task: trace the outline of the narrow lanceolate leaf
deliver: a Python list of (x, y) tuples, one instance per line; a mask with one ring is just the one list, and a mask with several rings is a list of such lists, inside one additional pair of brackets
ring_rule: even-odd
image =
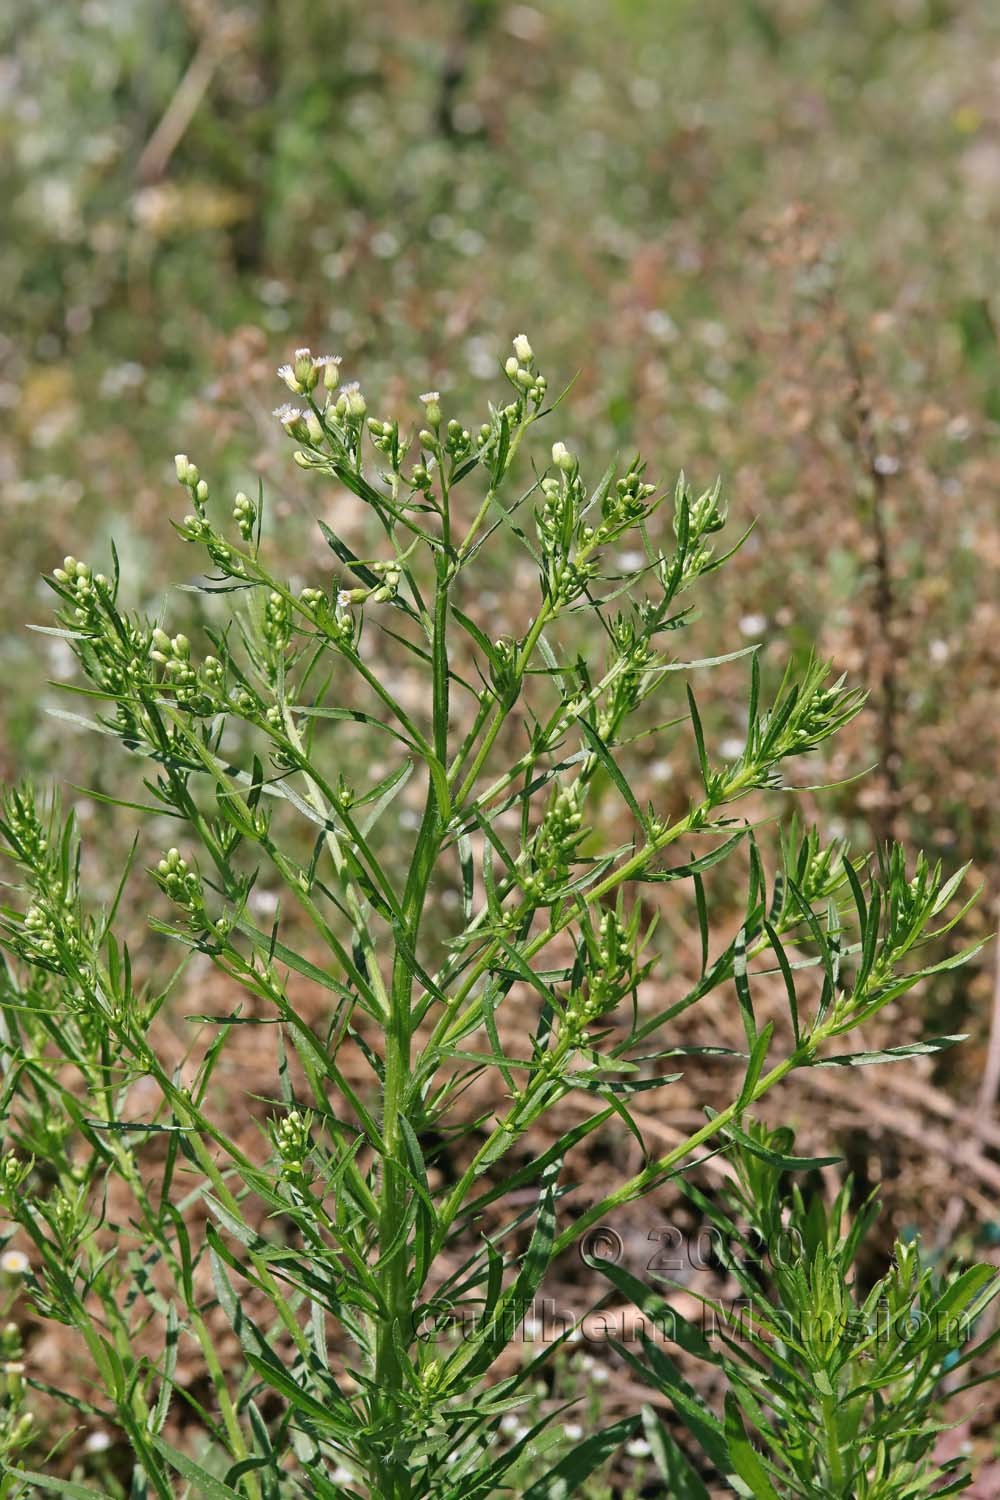
[(661, 1476), (667, 1482), (667, 1494), (674, 1500), (710, 1500), (709, 1492), (689, 1459), (653, 1409), (647, 1405), (643, 1405), (641, 1412), (644, 1437), (649, 1445), (653, 1460)]
[(214, 1477), (200, 1465), (169, 1444), (162, 1437), (156, 1436), (153, 1440), (155, 1446), (160, 1453), (181, 1476), (196, 1486), (196, 1492), (200, 1500), (245, 1500), (245, 1495)]
[(754, 1500), (780, 1500), (761, 1459), (747, 1437), (737, 1403), (732, 1395), (727, 1395), (725, 1406), (726, 1416), (725, 1429), (730, 1461), (729, 1477), (741, 1479), (746, 1488), (745, 1493)]
[(706, 793), (710, 793), (710, 771), (703, 730), (700, 717), (692, 690), (688, 685), (687, 694), (691, 719), (695, 737), (698, 759), (703, 783)]
[[(803, 1157), (778, 1152), (751, 1137), (732, 1122), (720, 1127), (720, 1133), (725, 1137), (739, 1143), (743, 1148), (770, 1165), (788, 1171), (808, 1171), (835, 1164), (842, 1159), (837, 1156), (815, 1157)], [(712, 1110), (706, 1110), (710, 1117), (716, 1112)]]
[(635, 1431), (637, 1423), (635, 1418), (628, 1418), (615, 1423), (574, 1446), (573, 1450), (554, 1467), (524, 1491), (524, 1500), (569, 1500), (579, 1495), (582, 1483), (608, 1460), (612, 1455)]
[(753, 1053), (757, 1039), (757, 1031), (751, 996), (747, 965), (746, 940), (746, 929), (741, 928), (735, 940), (733, 954), (733, 977), (748, 1043)]
[(930, 1055), (949, 1048), (967, 1040), (967, 1034), (956, 1034), (932, 1038), (923, 1041), (880, 1050), (864, 1051), (849, 1054), (821, 1057), (812, 1062), (812, 1067), (853, 1067), (906, 1060), (915, 1056)]

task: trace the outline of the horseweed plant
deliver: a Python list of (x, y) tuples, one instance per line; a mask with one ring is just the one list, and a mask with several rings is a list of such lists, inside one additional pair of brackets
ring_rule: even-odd
[[(643, 1333), (642, 1357), (622, 1344), (618, 1352), (640, 1379), (665, 1395), (699, 1447), (736, 1492), (768, 1500), (893, 1500), (954, 1494), (970, 1483), (965, 1455), (935, 1459), (941, 1428), (938, 1409), (942, 1380), (949, 1379), (951, 1396), (996, 1374), (961, 1373), (1000, 1339), (996, 1331), (972, 1347), (969, 1333), (1000, 1289), (994, 1266), (981, 1263), (944, 1277), (922, 1263), (917, 1242), (899, 1240), (885, 1275), (866, 1281), (862, 1253), (878, 1212), (873, 1197), (851, 1218), (851, 1179), (845, 1181), (828, 1209), (819, 1195), (783, 1190), (782, 1166), (794, 1138), (786, 1127), (772, 1133), (752, 1122), (745, 1142), (737, 1144), (730, 1157), (735, 1171), (719, 1203), (688, 1182), (682, 1184), (709, 1229), (716, 1256), (740, 1294), (727, 1304), (706, 1300), (701, 1329), (689, 1322), (655, 1291), (618, 1266), (605, 1268), (618, 1290), (634, 1300), (651, 1326), (666, 1327), (678, 1345), (722, 1371), (728, 1390), (723, 1417), (711, 1409), (663, 1348)], [(648, 1444), (675, 1500), (707, 1500), (708, 1491), (684, 1450), (651, 1408), (641, 1413)], [(760, 1452), (747, 1439), (747, 1425), (760, 1445)]]
[[(147, 762), (144, 801), (114, 803), (178, 831), (148, 872), (173, 912), (152, 926), (187, 951), (166, 986), (138, 981), (122, 930), (127, 868), (105, 910), (86, 900), (75, 821), (24, 786), (7, 792), (0, 828), (25, 898), (4, 910), (2, 1207), (34, 1248), (23, 1289), (37, 1315), (71, 1325), (88, 1350), (94, 1385), (65, 1393), (68, 1409), (120, 1431), (131, 1453), (128, 1496), (293, 1497), (484, 1497), (502, 1492), (519, 1464), (542, 1452), (548, 1413), (520, 1429), (510, 1415), (536, 1399), (540, 1371), (569, 1333), (516, 1366), (499, 1361), (554, 1261), (615, 1210), (667, 1181), (701, 1148), (732, 1149), (750, 1139), (750, 1108), (793, 1070), (829, 1060), (829, 1046), (931, 973), (909, 955), (952, 924), (943, 915), (960, 881), (892, 849), (875, 869), (810, 834), (785, 838), (783, 867), (769, 877), (750, 822), (731, 811), (747, 793), (782, 786), (782, 762), (817, 748), (858, 712), (863, 698), (815, 660), (788, 674), (766, 706), (753, 647), (744, 750), (725, 764), (712, 760), (691, 690), (671, 726), (689, 724), (703, 788), (672, 818), (637, 800), (628, 766), (638, 742), (665, 731), (645, 709), (693, 666), (665, 649), (691, 618), (686, 596), (725, 561), (714, 549), (726, 517), (718, 486), (696, 497), (682, 476), (669, 502), (636, 462), (610, 466), (592, 489), (563, 441), (521, 494), (512, 493), (519, 449), (546, 409), (546, 382), (523, 335), (505, 365), (507, 398), (474, 430), (445, 418), (438, 393), (425, 393), (419, 433), (371, 416), (359, 386), (341, 384), (338, 360), (300, 350), (280, 372), (295, 401), (276, 413), (307, 475), (335, 482), (363, 504), (369, 556), (321, 523), (332, 566), (304, 588), (268, 567), (259, 501), (238, 493), (223, 526), (196, 464), (179, 454), (176, 475), (189, 503), (177, 532), (206, 557), (206, 650), (122, 606), (118, 562), (108, 577), (70, 556), (52, 574), (59, 624), (89, 682), (90, 724)], [(566, 1153), (605, 1126), (641, 1136), (628, 1100), (672, 1080), (681, 1047), (670, 1025), (710, 992), (731, 983), (745, 1035), (740, 1081), (728, 1106), (586, 1208), (571, 1208), (560, 1175)], [(695, 987), (659, 1011), (640, 998), (654, 959), (650, 887), (687, 882), (703, 960)], [(246, 1024), (275, 1027), (274, 1090), (256, 1154), (231, 1135), (218, 1068)], [(156, 1017), (192, 954), (211, 962), (246, 998), (225, 1015), (196, 1015), (205, 1046), (168, 1063)], [(522, 633), (494, 638), (476, 595), (503, 539), (531, 557), (539, 585)], [(637, 1416), (595, 1431), (534, 1472), (532, 1500), (574, 1493), (636, 1430)], [(736, 935), (721, 943), (709, 920), (705, 873), (742, 847), (749, 856), (745, 909)], [(96, 1491), (17, 1466), (32, 1430), (16, 1412), (4, 1427), (6, 1495), (29, 1483), (69, 1495)], [(591, 1100), (581, 1121), (532, 1156), (528, 1133), (571, 1092)], [(787, 991), (788, 1026), (758, 1025), (752, 989), (762, 963)], [(200, 1432), (200, 1446), (182, 1453), (168, 1420), (181, 1412)], [(176, 1379), (179, 1350), (198, 1352), (207, 1385)], [(638, 568), (613, 559), (623, 537), (643, 548)], [(217, 1344), (227, 1318), (240, 1354), (223, 1362)], [(272, 922), (259, 923), (268, 881), (281, 892)], [(848, 1060), (885, 1061), (914, 1052), (912, 1045)], [(130, 1249), (113, 1239), (124, 1198)]]

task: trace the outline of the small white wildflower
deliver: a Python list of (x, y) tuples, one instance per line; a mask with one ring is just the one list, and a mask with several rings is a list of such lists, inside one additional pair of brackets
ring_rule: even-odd
[(336, 602), (338, 610), (345, 610), (350, 607), (352, 600), (350, 591), (342, 589), (338, 591)]
[(758, 613), (749, 613), (739, 618), (739, 628), (742, 634), (748, 637), (760, 635), (766, 629), (768, 621), (765, 615)]
[(419, 399), (425, 406), (427, 420), (433, 427), (441, 423), (442, 413), (440, 403), (440, 391), (429, 391), (421, 395)]
[(7, 1275), (18, 1276), (25, 1274), (29, 1268), (29, 1257), (21, 1250), (6, 1250), (0, 1257), (0, 1271)]
[(186, 481), (190, 464), (190, 460), (186, 454), (177, 454), (175, 457), (175, 468), (178, 481), (182, 483)]
[(313, 364), (317, 372), (322, 371), (322, 377), (325, 389), (332, 390), (337, 386), (339, 379), (339, 372), (342, 361), (342, 356), (324, 355), (315, 357)]
[(286, 363), (278, 368), (277, 373), (279, 377), (293, 393), (298, 394), (302, 393), (302, 386), (297, 376), (293, 367), (290, 363)]
[(899, 459), (893, 454), (878, 454), (873, 461), (873, 468), (878, 475), (884, 477), (890, 477), (898, 473), (901, 467)]
[(355, 1477), (351, 1470), (344, 1465), (338, 1464), (334, 1469), (331, 1476), (333, 1482), (339, 1484), (346, 1484), (353, 1483)]
[(564, 1436), (571, 1442), (578, 1442), (583, 1436), (583, 1429), (581, 1425), (577, 1423), (565, 1423), (563, 1427)]
[(363, 417), (367, 411), (367, 403), (358, 382), (351, 382), (343, 387), (338, 404), (338, 412), (343, 402), (343, 413), (356, 418)]
[(520, 1424), (517, 1416), (512, 1413), (508, 1413), (501, 1419), (500, 1426), (500, 1430), (504, 1435), (509, 1435), (516, 1431)]
[(517, 376), (520, 367), (516, 356), (511, 355), (505, 362), (505, 371), (509, 378), (514, 378)]
[(641, 1458), (650, 1457), (652, 1450), (650, 1444), (644, 1438), (637, 1438), (629, 1441), (625, 1445), (625, 1450), (628, 1456), (634, 1458)]
[(929, 647), (929, 655), (931, 660), (936, 663), (942, 663), (948, 660), (951, 653), (948, 643), (944, 640), (939, 638), (931, 641)]
[(89, 1434), (85, 1442), (85, 1451), (89, 1453), (100, 1453), (108, 1450), (112, 1445), (112, 1438), (106, 1431), (99, 1429)]
[(26, 1370), (25, 1362), (16, 1360), (5, 1362), (1, 1368), (4, 1374), (8, 1375), (19, 1376), (24, 1374)]
[(273, 414), (284, 426), (289, 426), (298, 421), (302, 415), (301, 409), (288, 403), (285, 403), (274, 409)]
[(534, 356), (532, 347), (526, 335), (520, 334), (513, 339), (513, 347), (518, 360), (523, 364), (529, 364), (532, 360)]
[(594, 1367), (590, 1373), (590, 1378), (593, 1384), (602, 1385), (608, 1383), (609, 1377), (608, 1369), (595, 1363)]
[(574, 466), (573, 456), (563, 442), (557, 440), (552, 447), (552, 461), (562, 472), (569, 472)]

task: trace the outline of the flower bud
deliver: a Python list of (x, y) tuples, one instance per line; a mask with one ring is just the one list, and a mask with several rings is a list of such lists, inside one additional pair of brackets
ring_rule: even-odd
[(567, 473), (571, 472), (575, 464), (573, 457), (564, 443), (557, 441), (552, 448), (552, 461), (562, 472)]
[(516, 379), (520, 367), (518, 359), (514, 356), (510, 356), (506, 361), (504, 366), (507, 376), (512, 379)]
[(339, 382), (339, 372), (342, 361), (341, 356), (321, 356), (314, 362), (317, 368), (322, 367), (323, 373), (323, 382), (326, 390), (331, 391), (335, 389)]
[(420, 401), (425, 404), (427, 421), (433, 426), (437, 426), (442, 421), (442, 413), (439, 400), (439, 392), (433, 391), (421, 394)]
[(319, 381), (319, 371), (314, 362), (311, 350), (307, 348), (299, 348), (294, 355), (294, 373), (300, 390), (311, 391)]
[(528, 339), (525, 334), (518, 334), (513, 341), (513, 347), (518, 361), (522, 364), (528, 364), (532, 361), (534, 356), (532, 348)]
[(177, 454), (175, 457), (175, 463), (176, 475), (179, 482), (183, 484), (187, 482), (187, 477), (189, 466), (189, 460), (186, 454)]

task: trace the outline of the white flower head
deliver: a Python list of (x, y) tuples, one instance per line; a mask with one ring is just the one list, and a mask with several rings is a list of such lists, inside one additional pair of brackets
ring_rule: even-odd
[(99, 1429), (90, 1433), (85, 1442), (85, 1451), (92, 1454), (107, 1451), (112, 1445), (111, 1436), (104, 1429)]
[(0, 1271), (7, 1275), (16, 1276), (24, 1275), (28, 1271), (30, 1263), (28, 1257), (22, 1250), (6, 1250), (0, 1257)]
[(534, 356), (532, 347), (526, 335), (522, 333), (516, 336), (513, 341), (513, 347), (518, 360), (523, 364), (527, 364), (531, 362)]
[(278, 368), (277, 373), (279, 377), (293, 393), (298, 394), (302, 392), (303, 387), (293, 367), (290, 363), (286, 363)]
[(564, 1423), (563, 1430), (565, 1436), (569, 1441), (576, 1442), (580, 1441), (583, 1436), (583, 1429), (581, 1425), (577, 1423)]
[(302, 412), (300, 408), (294, 406), (289, 403), (285, 403), (274, 409), (273, 414), (284, 426), (290, 427), (302, 417)]
[(345, 610), (349, 608), (352, 602), (351, 593), (347, 589), (342, 589), (338, 591), (336, 602), (338, 610)]
[(625, 1450), (629, 1457), (636, 1458), (641, 1458), (650, 1457), (652, 1450), (650, 1444), (644, 1438), (636, 1438), (626, 1443)]
[(419, 400), (427, 406), (440, 400), (440, 392), (436, 391), (429, 391), (420, 395)]
[(570, 472), (574, 466), (575, 460), (569, 450), (563, 442), (558, 441), (553, 444), (552, 451), (552, 461), (562, 472)]

